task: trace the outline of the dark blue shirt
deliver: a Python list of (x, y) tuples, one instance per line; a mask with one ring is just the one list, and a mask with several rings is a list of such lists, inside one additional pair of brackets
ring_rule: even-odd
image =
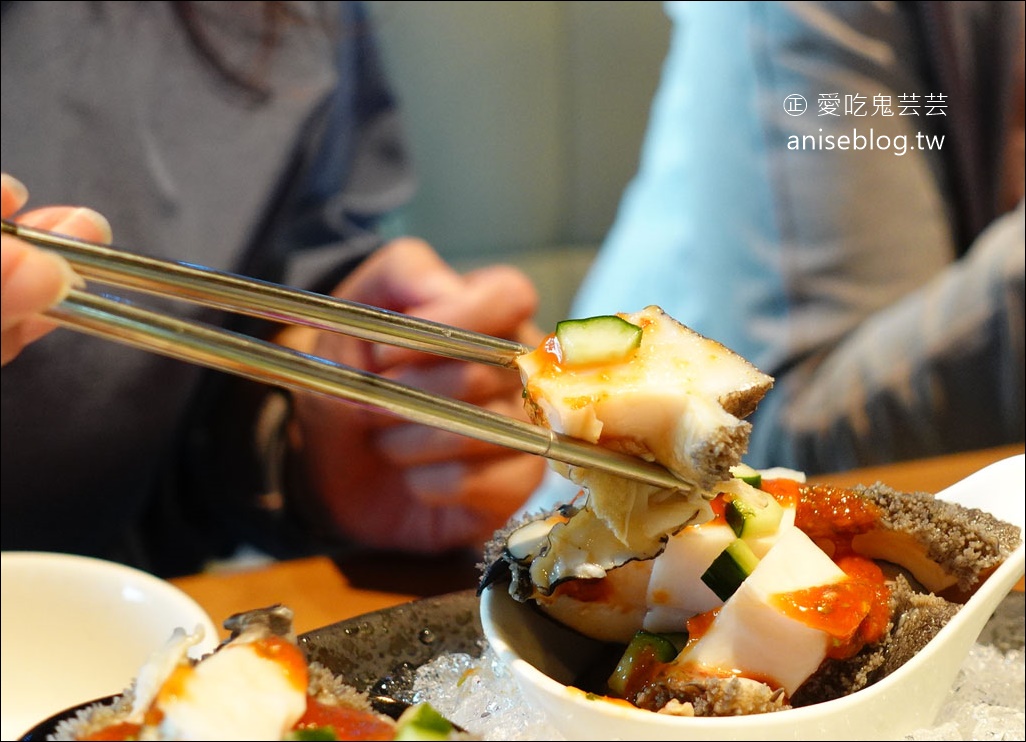
[[(412, 188), (392, 95), (384, 81), (367, 16), (360, 4), (286, 3), (43, 2), (4, 3), (2, 21), (2, 168), (28, 185), (32, 205), (85, 204), (109, 217), (117, 247), (325, 290), (379, 243), (372, 230), (378, 217), (406, 200)], [(257, 461), (248, 460), (252, 413), (261, 397), (220, 374), (61, 328), (31, 346), (2, 370), (2, 548), (70, 551), (128, 561), (165, 574), (195, 569), (201, 560), (231, 549), (236, 540), (260, 537), (245, 511), (255, 493)], [(238, 321), (208, 310), (146, 298), (144, 303), (231, 327)]]

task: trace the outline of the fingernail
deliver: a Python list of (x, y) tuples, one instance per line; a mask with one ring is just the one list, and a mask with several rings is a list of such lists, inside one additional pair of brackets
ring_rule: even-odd
[(56, 305), (66, 299), (72, 289), (80, 289), (85, 287), (85, 282), (81, 276), (76, 273), (68, 262), (61, 256), (44, 249), (37, 249), (28, 254), (23, 263), (29, 265), (28, 270), (38, 274), (46, 275), (46, 284), (52, 293), (45, 302), (46, 306), (51, 307)]
[(28, 191), (25, 185), (21, 181), (6, 173), (0, 174), (4, 187), (9, 191), (16, 201), (18, 210), (28, 201)]
[(69, 219), (83, 219), (89, 221), (95, 228), (100, 233), (100, 237), (95, 241), (107, 243), (111, 242), (113, 236), (111, 227), (107, 219), (100, 213), (88, 208), (80, 207), (73, 212)]
[(67, 295), (67, 291), (74, 289), (84, 289), (86, 285), (85, 279), (74, 270), (68, 261), (61, 256), (52, 253), (48, 255), (55, 261), (63, 276), (67, 288), (64, 292), (62, 299)]

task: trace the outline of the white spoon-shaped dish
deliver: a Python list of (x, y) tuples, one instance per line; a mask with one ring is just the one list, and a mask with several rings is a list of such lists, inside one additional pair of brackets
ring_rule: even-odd
[[(1024, 546), (1020, 545), (922, 651), (886, 678), (849, 696), (810, 706), (768, 714), (713, 718), (668, 716), (638, 709), (625, 703), (595, 698), (565, 684), (580, 676), (599, 651), (599, 644), (556, 623), (529, 605), (515, 602), (502, 584), (485, 589), (481, 599), (481, 615), (484, 633), (497, 656), (508, 666), (528, 703), (543, 710), (550, 723), (569, 739), (674, 740), (855, 740), (894, 739), (932, 724), (961, 665), (994, 610), (1024, 574)], [(990, 465), (937, 494), (938, 498), (987, 512), (1024, 530), (1024, 493), (1026, 486), (1024, 455), (1017, 455)]]
[(5, 551), (0, 556), (2, 580), (2, 677), (0, 727), (2, 740), (16, 739), (39, 720), (79, 702), (123, 691), (154, 650), (164, 645), (177, 626), (192, 632), (201, 626), (206, 638), (189, 653), (197, 657), (217, 646), (218, 626), (195, 600), (172, 584), (153, 575), (125, 565), (78, 555), (41, 552)]

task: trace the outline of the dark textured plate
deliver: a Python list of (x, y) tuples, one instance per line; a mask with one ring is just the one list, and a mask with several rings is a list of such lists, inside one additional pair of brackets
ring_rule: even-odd
[[(344, 620), (300, 635), (299, 644), (310, 660), (323, 664), (344, 682), (369, 693), (375, 706), (382, 712), (397, 715), (411, 701), (414, 676), (417, 668), (444, 654), (463, 653), (480, 656), (484, 647), (478, 600), (474, 590), (466, 590), (423, 599)], [(31, 729), (20, 738), (23, 742), (44, 740), (61, 721), (72, 718), (78, 711), (93, 703), (114, 701), (114, 696), (104, 699), (92, 700), (54, 715)]]
[(310, 660), (320, 662), (346, 683), (375, 695), (384, 695), (403, 701), (409, 700), (415, 669), (444, 654), (463, 653), (481, 656), (484, 642), (479, 613), (479, 600), (474, 590), (465, 590), (435, 597), (422, 599), (349, 619), (306, 633), (300, 637), (300, 644)]

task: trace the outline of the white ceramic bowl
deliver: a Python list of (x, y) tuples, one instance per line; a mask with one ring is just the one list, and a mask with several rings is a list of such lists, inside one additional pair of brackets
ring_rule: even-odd
[(73, 705), (123, 691), (129, 685), (152, 652), (164, 646), (177, 626), (191, 631), (202, 625), (206, 639), (192, 651), (193, 656), (214, 649), (218, 635), (217, 626), (193, 599), (173, 585), (150, 574), (126, 566), (92, 558), (62, 554), (34, 552), (2, 552), (2, 652), (0, 656), (2, 664), (2, 740), (17, 739), (38, 722)]
[[(599, 650), (597, 643), (562, 626), (527, 605), (513, 601), (503, 584), (487, 589), (481, 597), (481, 615), (484, 634), (499, 658), (508, 666), (527, 702), (543, 710), (550, 723), (569, 739), (670, 740), (841, 740), (900, 739), (904, 734), (931, 725), (964, 659), (991, 614), (1024, 573), (1024, 546), (1018, 548), (922, 651), (888, 677), (852, 695), (821, 704), (769, 714), (722, 718), (683, 718), (653, 713), (620, 703), (591, 698), (565, 684), (578, 677)], [(996, 517), (1024, 528), (1024, 456), (1020, 455), (990, 465), (937, 495), (941, 498), (992, 512)]]

